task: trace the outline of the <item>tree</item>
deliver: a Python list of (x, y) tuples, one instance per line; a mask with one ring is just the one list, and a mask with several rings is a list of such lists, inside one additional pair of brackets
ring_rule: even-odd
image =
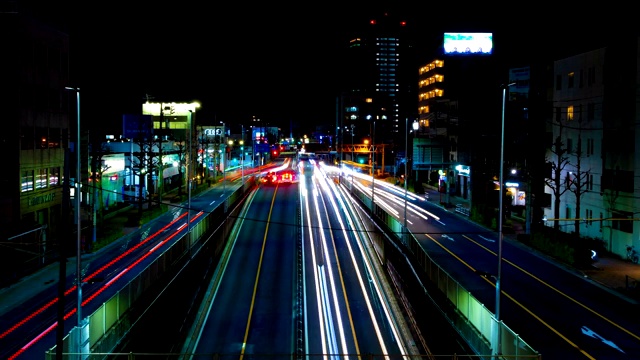
[(210, 137), (206, 135), (201, 125), (199, 132), (198, 130), (197, 135), (197, 140), (198, 144), (197, 149), (201, 154), (198, 158), (198, 175), (200, 175), (201, 183), (204, 179), (209, 177), (209, 174), (207, 170), (207, 161), (209, 160), (209, 156), (208, 151), (210, 147), (214, 143)]
[[(153, 170), (158, 166), (158, 153), (153, 150), (155, 142), (153, 138), (151, 129), (152, 123), (140, 122), (140, 128), (137, 135), (133, 141), (138, 147), (138, 152), (133, 152), (134, 160), (133, 158), (132, 171), (139, 179), (139, 187), (138, 191), (135, 195), (138, 201), (138, 212), (140, 216), (142, 215), (144, 195), (143, 190), (144, 185), (148, 183), (146, 180), (146, 176), (153, 175)], [(151, 207), (152, 203), (151, 197), (149, 197), (148, 202), (149, 208)], [(150, 192), (146, 191), (146, 195)]]
[[(559, 219), (560, 215), (561, 196), (570, 189), (566, 186), (562, 186), (562, 174), (565, 168), (569, 163), (568, 150), (562, 140), (563, 128), (564, 126), (560, 120), (557, 121), (559, 130), (550, 150), (554, 158), (550, 159), (547, 156), (546, 160), (551, 168), (551, 177), (544, 179), (545, 183), (552, 191), (554, 199), (554, 218)], [(559, 231), (559, 221), (554, 221), (554, 229)]]
[(183, 141), (177, 141), (176, 144), (178, 153), (179, 163), (178, 170), (179, 176), (179, 180), (178, 197), (181, 198), (182, 196), (183, 190), (184, 176), (183, 169), (186, 165), (187, 160), (185, 142)]
[[(582, 159), (583, 155), (582, 144), (582, 128), (580, 124), (578, 136), (577, 146), (574, 153), (575, 161), (574, 170), (566, 176), (570, 176), (568, 184), (568, 188), (575, 196), (576, 201), (575, 206), (576, 212), (574, 224), (574, 231), (577, 238), (580, 234), (580, 221), (581, 199), (582, 195), (588, 191), (588, 180), (590, 169), (587, 171), (582, 171)], [(572, 149), (566, 149), (570, 152)]]
[(103, 159), (105, 155), (111, 154), (111, 152), (105, 144), (100, 141), (98, 144), (94, 143), (90, 150), (92, 150), (91, 177), (93, 197), (92, 203), (98, 219), (101, 224), (103, 222), (104, 206), (104, 199), (102, 179), (103, 173), (111, 167), (105, 164)]

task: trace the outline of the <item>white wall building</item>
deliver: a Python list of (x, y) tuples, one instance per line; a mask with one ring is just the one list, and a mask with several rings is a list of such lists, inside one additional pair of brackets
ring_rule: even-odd
[[(559, 60), (554, 62), (554, 83), (552, 93), (553, 112), (547, 125), (550, 136), (546, 159), (552, 168), (544, 192), (551, 195), (551, 207), (543, 209), (547, 226), (553, 227), (556, 222), (562, 232), (576, 232), (575, 223), (579, 223), (579, 236), (584, 237), (602, 239), (607, 250), (625, 257), (627, 244), (639, 247), (640, 224), (636, 219), (640, 206), (640, 180), (634, 174), (640, 167), (639, 140), (636, 135), (639, 113), (638, 101), (639, 63), (638, 38), (633, 44), (624, 44), (628, 47), (606, 47)], [(559, 156), (553, 144), (558, 139), (567, 152)], [(554, 189), (561, 194), (559, 204), (555, 200)], [(556, 170), (560, 173), (558, 185), (554, 180)]]

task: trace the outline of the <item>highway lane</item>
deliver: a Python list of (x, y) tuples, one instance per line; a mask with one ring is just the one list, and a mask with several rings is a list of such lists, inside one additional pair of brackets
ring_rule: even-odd
[[(640, 314), (636, 305), (628, 302), (569, 268), (552, 261), (519, 243), (503, 240), (503, 264), (501, 278), (501, 320), (544, 357), (568, 359), (612, 359), (640, 357)], [(492, 312), (495, 307), (495, 278), (497, 270), (498, 233), (480, 226), (457, 214), (452, 213), (430, 202), (411, 197), (408, 201), (407, 223), (409, 228), (429, 255)], [(383, 202), (387, 192), (403, 200), (379, 205), (392, 207), (399, 221), (403, 220), (404, 201), (402, 190), (376, 180), (374, 200)], [(371, 187), (370, 179), (354, 177), (365, 190)], [(415, 205), (433, 215), (417, 211)], [(345, 180), (345, 187), (351, 183)]]
[[(325, 290), (323, 280), (328, 278), (331, 286), (326, 289), (336, 299), (342, 299), (333, 305), (327, 301), (318, 301), (316, 305), (318, 310), (324, 314), (335, 308), (333, 316), (319, 317), (319, 323), (325, 323), (328, 329), (337, 328), (331, 325), (337, 324), (340, 337), (327, 343), (322, 353), (340, 354), (387, 354), (397, 356), (405, 356), (408, 352), (406, 344), (400, 333), (397, 314), (394, 315), (383, 285), (385, 281), (374, 269), (375, 260), (368, 248), (369, 242), (367, 231), (357, 231), (365, 228), (354, 215), (356, 212), (351, 203), (345, 200), (345, 195), (325, 173), (312, 162), (305, 162), (302, 173), (310, 173), (309, 177), (304, 177), (307, 190), (300, 190), (305, 196), (310, 221), (315, 218), (317, 227), (322, 230), (318, 236), (313, 237), (316, 231), (309, 231), (307, 236), (310, 246), (312, 241), (322, 253), (314, 267), (317, 289)], [(346, 325), (348, 320), (352, 333)], [(340, 305), (345, 305), (343, 311)]]
[(401, 338), (387, 299), (379, 284), (381, 280), (371, 270), (371, 259), (362, 255), (362, 240), (347, 222), (358, 221), (348, 216), (350, 210), (341, 198), (342, 194), (310, 162), (304, 162), (298, 167), (299, 173), (296, 182), (289, 184), (263, 184), (248, 202), (249, 206), (238, 224), (239, 228), (225, 268), (207, 308), (207, 318), (198, 335), (192, 358), (229, 355), (320, 354), (388, 354), (400, 356), (406, 353), (404, 342)]

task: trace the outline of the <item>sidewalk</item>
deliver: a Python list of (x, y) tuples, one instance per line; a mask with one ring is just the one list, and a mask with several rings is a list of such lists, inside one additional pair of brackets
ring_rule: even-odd
[[(592, 265), (592, 269), (587, 270), (572, 268), (577, 274), (591, 280), (624, 298), (631, 303), (640, 304), (640, 264), (635, 264), (608, 254), (601, 255)], [(457, 214), (462, 217), (468, 217), (468, 215), (463, 215), (464, 211), (468, 214), (470, 204), (468, 200), (453, 196), (449, 196), (449, 204), (440, 204), (441, 194), (435, 190), (425, 187), (425, 194), (428, 194), (430, 201), (439, 205), (449, 211)], [(503, 233), (503, 239), (515, 243), (526, 246), (517, 240), (517, 236), (526, 232), (524, 219), (520, 219), (516, 217), (512, 217), (510, 223), (513, 233)], [(446, 199), (443, 195), (442, 199)], [(455, 211), (457, 207), (459, 211)]]

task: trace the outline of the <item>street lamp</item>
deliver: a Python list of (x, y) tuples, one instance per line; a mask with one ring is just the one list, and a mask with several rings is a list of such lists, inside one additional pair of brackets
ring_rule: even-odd
[(375, 159), (376, 161), (375, 154), (375, 128), (376, 122), (374, 118), (373, 123), (372, 141), (371, 148), (371, 155), (372, 159), (371, 164), (371, 173), (372, 181), (371, 185), (372, 189), (372, 193), (371, 200), (372, 202), (371, 211), (373, 215), (375, 205), (374, 194), (375, 169)]
[[(406, 118), (405, 125), (405, 154), (404, 189), (405, 194), (404, 207), (404, 234), (408, 234), (407, 219), (407, 183), (409, 178), (408, 173), (408, 134), (409, 130), (408, 125), (408, 118)], [(414, 133), (414, 140), (415, 138), (415, 133), (419, 128), (419, 124), (415, 119), (412, 124), (413, 129)], [(406, 245), (406, 238), (405, 243)]]
[(224, 142), (224, 138), (226, 127), (225, 123), (221, 121), (220, 122), (222, 125), (222, 131), (221, 146), (225, 146), (225, 151), (222, 151), (222, 147), (220, 150), (220, 158), (223, 175), (223, 195), (227, 194), (226, 193), (226, 183), (225, 185), (226, 177), (227, 158), (226, 151), (226, 145)]
[(354, 162), (355, 162), (354, 155), (354, 133), (355, 125), (353, 124), (350, 125), (351, 130), (352, 142), (352, 154), (351, 161)]
[(516, 83), (509, 83), (502, 86), (502, 105), (501, 128), (500, 168), (499, 179), (499, 206), (498, 235), (498, 264), (496, 280), (496, 294), (495, 313), (497, 330), (496, 333), (495, 349), (494, 350), (496, 354), (501, 354), (500, 317), (500, 308), (501, 286), (502, 258), (503, 228), (503, 208), (504, 164), (504, 139), (505, 115), (506, 89)]
[(193, 119), (192, 119), (195, 114), (195, 110), (189, 109), (189, 127), (188, 131), (189, 135), (187, 157), (188, 155), (187, 168), (187, 175), (188, 179), (187, 183), (188, 189), (188, 194), (187, 217), (187, 230), (189, 241), (189, 249), (191, 246), (191, 240), (190, 225), (191, 219), (190, 215), (191, 211), (191, 197), (192, 177), (191, 173), (192, 169), (192, 133)]
[(408, 117), (405, 120), (405, 169), (404, 174), (405, 172), (404, 191), (404, 220), (403, 239), (406, 246), (407, 242), (406, 236), (408, 236), (407, 221), (407, 170), (408, 164), (407, 166), (408, 152), (408, 131), (409, 133), (408, 124)]
[(76, 220), (76, 276), (77, 298), (77, 351), (81, 352), (82, 337), (80, 330), (83, 325), (81, 308), (82, 302), (82, 283), (81, 260), (81, 210), (80, 205), (81, 183), (81, 165), (80, 144), (81, 140), (80, 123), (80, 87), (65, 87), (66, 90), (76, 91), (76, 97), (77, 127), (75, 151), (76, 153), (76, 173), (75, 196)]
[(242, 125), (242, 139), (239, 141), (241, 153), (241, 160), (240, 158), (241, 164), (241, 177), (242, 185), (244, 185), (244, 160), (245, 156), (244, 149), (244, 143), (243, 136), (244, 132), (243, 127)]

